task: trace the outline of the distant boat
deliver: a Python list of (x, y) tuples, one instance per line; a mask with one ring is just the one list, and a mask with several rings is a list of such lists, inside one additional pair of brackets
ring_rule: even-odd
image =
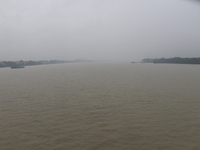
[(22, 68), (26, 68), (24, 66), (20, 66), (16, 65), (18, 66), (11, 66), (11, 69), (15, 69)]
[(135, 63), (133, 60), (131, 63)]

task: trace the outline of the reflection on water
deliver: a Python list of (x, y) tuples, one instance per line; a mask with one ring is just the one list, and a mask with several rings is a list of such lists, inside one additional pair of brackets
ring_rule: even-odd
[(181, 150), (196, 149), (200, 149), (200, 110), (200, 103), (199, 99), (200, 95), (200, 66), (196, 65), (155, 64), (97, 63), (86, 63), (80, 64), (67, 64), (25, 67), (25, 69), (15, 70), (8, 68), (4, 68), (0, 69), (1, 78), (0, 95), (0, 149), (4, 150), (19, 149), (43, 149), (62, 150), (71, 149), (98, 150), (134, 149), (138, 150), (167, 149)]

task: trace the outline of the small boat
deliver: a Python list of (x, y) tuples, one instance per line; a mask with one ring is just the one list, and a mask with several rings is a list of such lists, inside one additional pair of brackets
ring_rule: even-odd
[(11, 66), (11, 69), (15, 69), (22, 68), (26, 68), (24, 66), (20, 66), (16, 65), (18, 66)]

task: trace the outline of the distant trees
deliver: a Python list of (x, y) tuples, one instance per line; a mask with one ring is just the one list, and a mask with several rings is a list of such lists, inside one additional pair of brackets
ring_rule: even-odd
[(146, 58), (142, 60), (142, 63), (153, 63), (154, 59), (150, 58), (152, 59), (148, 58)]
[(35, 61), (29, 60), (31, 61), (26, 61), (26, 65), (37, 65), (37, 61)]
[(176, 57), (172, 58), (161, 58), (151, 59), (147, 58), (142, 60), (143, 63), (169, 63), (184, 64), (200, 64), (200, 57), (196, 58), (185, 58)]
[(0, 67), (5, 67), (20, 66), (26, 66), (39, 65), (52, 64), (67, 63), (73, 63), (88, 62), (92, 62), (84, 59), (79, 59), (77, 60), (43, 60), (35, 61), (31, 60), (27, 61), (19, 60), (21, 61), (0, 61)]
[(57, 60), (45, 60), (35, 61), (29, 60), (31, 61), (27, 61), (26, 60), (25, 65), (36, 65), (49, 64), (63, 63), (65, 63), (69, 61)]
[(16, 62), (10, 61), (3, 61), (3, 65), (4, 63), (3, 67), (5, 67), (16, 66), (18, 64)]
[(37, 65), (52, 64), (64, 63), (68, 63), (72, 62), (70, 63), (79, 62), (87, 62), (86, 60), (82, 61), (78, 60), (80, 61), (73, 61), (57, 60), (48, 60), (32, 61), (33, 60), (25, 61), (22, 60), (18, 61), (0, 61), (0, 67), (4, 67), (19, 66), (26, 66)]

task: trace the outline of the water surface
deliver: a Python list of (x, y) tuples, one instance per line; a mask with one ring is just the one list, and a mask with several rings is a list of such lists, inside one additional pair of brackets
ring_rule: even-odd
[(5, 150), (41, 149), (58, 150), (117, 150), (157, 150), (164, 149), (177, 150), (200, 149), (200, 103), (199, 99), (200, 95), (200, 65), (166, 64), (142, 64), (120, 63), (70, 63), (63, 64), (36, 66), (32, 66), (21, 69), (0, 68), (0, 149)]

